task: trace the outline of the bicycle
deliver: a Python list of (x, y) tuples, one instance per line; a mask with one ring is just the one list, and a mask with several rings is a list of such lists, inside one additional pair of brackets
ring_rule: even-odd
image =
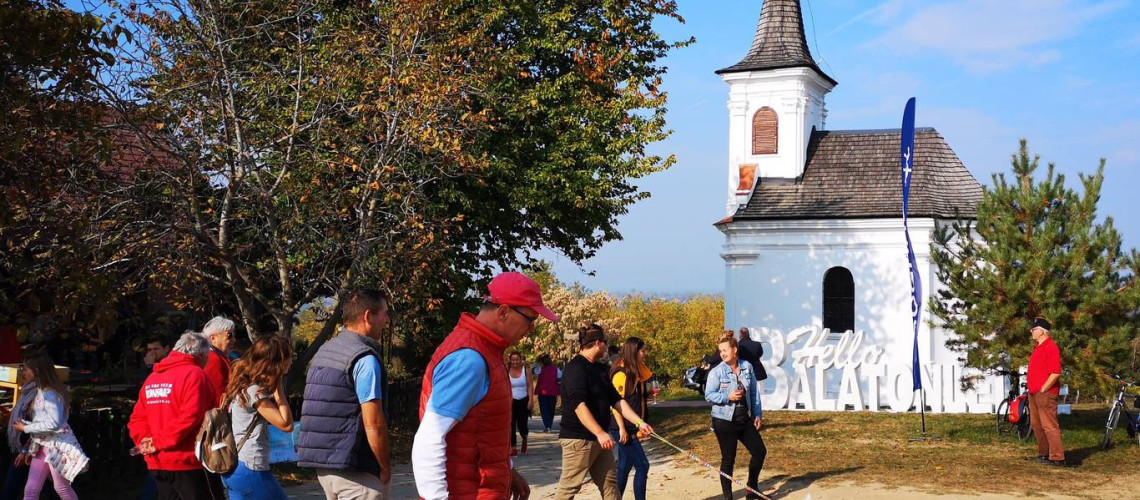
[(1135, 406), (1140, 407), (1140, 396), (1125, 393), (1127, 389), (1137, 385), (1137, 383), (1125, 381), (1119, 375), (1113, 375), (1113, 378), (1117, 380), (1120, 384), (1119, 390), (1112, 404), (1106, 425), (1105, 435), (1101, 445), (1103, 450), (1107, 450), (1111, 445), (1111, 438), (1119, 422), (1122, 413), (1126, 419), (1125, 428), (1130, 440), (1137, 440), (1140, 444), (1140, 421), (1128, 411), (1127, 407), (1124, 403), (1125, 398), (1133, 398)]
[[(1010, 390), (1006, 397), (998, 405), (995, 416), (995, 424), (998, 437), (1004, 434), (1014, 434), (1023, 442), (1027, 440), (1032, 433), (1030, 422), (1028, 394), (1025, 390), (1026, 384), (1020, 381), (1020, 374), (1016, 371), (999, 370), (997, 374), (1009, 377), (1010, 381)], [(1011, 406), (1015, 409), (1011, 415)]]

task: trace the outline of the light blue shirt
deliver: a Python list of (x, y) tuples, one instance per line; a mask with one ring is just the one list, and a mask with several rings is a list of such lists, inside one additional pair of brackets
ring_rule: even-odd
[(489, 390), (489, 373), (487, 365), (480, 354), (473, 349), (465, 348), (456, 351), (444, 357), (435, 367), (432, 373), (432, 393), (427, 404), (427, 408), (439, 415), (461, 421), (472, 407), (484, 398)]
[(381, 367), (378, 359), (372, 355), (366, 355), (357, 360), (353, 367), (353, 378), (355, 381), (355, 390), (359, 403), (363, 404), (370, 401), (383, 399), (383, 389), (381, 386)]

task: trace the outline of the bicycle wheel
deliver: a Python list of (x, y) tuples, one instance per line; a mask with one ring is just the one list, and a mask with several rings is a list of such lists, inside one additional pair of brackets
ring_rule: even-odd
[(1007, 433), (1009, 430), (1009, 423), (1008, 418), (1009, 404), (1009, 400), (1004, 400), (998, 405), (995, 417), (995, 423), (997, 435), (1000, 437), (1003, 433)]
[(1121, 409), (1119, 404), (1114, 404), (1111, 409), (1106, 425), (1105, 435), (1101, 445), (1103, 450), (1106, 450), (1110, 447), (1112, 435), (1117, 425), (1120, 415), (1120, 411)]
[(1017, 434), (1020, 441), (1025, 442), (1032, 433), (1030, 418), (1027, 411), (1019, 421), (1016, 428)]

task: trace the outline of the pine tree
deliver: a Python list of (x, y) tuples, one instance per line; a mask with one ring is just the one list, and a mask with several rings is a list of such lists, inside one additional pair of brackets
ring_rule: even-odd
[[(1021, 141), (1019, 152), (1012, 157), (1012, 183), (1004, 173), (993, 175), (993, 188), (986, 188), (977, 208), (977, 221), (965, 220), (937, 228), (931, 253), (943, 286), (930, 306), (933, 313), (951, 333), (947, 346), (963, 355), (966, 366), (985, 372), (1026, 365), (1034, 345), (1029, 335), (1029, 320), (1043, 316), (1053, 324), (1052, 337), (1061, 350), (1064, 369), (1062, 382), (1090, 393), (1110, 388), (1109, 374), (1129, 375), (1130, 344), (1138, 330), (1134, 314), (1140, 302), (1135, 279), (1138, 261), (1136, 250), (1121, 252), (1122, 240), (1110, 216), (1098, 223), (1096, 208), (1104, 178), (1104, 159), (1094, 175), (1079, 174), (1084, 193), (1065, 187), (1065, 179), (1050, 163), (1043, 179), (1035, 177), (1040, 157), (1029, 155), (1025, 139)], [(961, 381), (968, 388), (976, 381), (976, 377)]]

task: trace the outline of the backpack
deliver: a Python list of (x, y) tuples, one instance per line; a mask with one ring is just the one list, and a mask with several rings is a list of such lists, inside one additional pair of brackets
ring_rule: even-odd
[(261, 417), (257, 412), (244, 433), (243, 439), (235, 445), (232, 423), (228, 403), (206, 412), (205, 417), (198, 433), (195, 444), (195, 454), (207, 471), (217, 474), (227, 474), (236, 468), (238, 460), (238, 452), (249, 438), (254, 427), (259, 423)]
[(1018, 423), (1024, 415), (1026, 408), (1023, 407), (1028, 403), (1028, 395), (1022, 395), (1009, 402), (1008, 418), (1007, 418), (1010, 423)]

